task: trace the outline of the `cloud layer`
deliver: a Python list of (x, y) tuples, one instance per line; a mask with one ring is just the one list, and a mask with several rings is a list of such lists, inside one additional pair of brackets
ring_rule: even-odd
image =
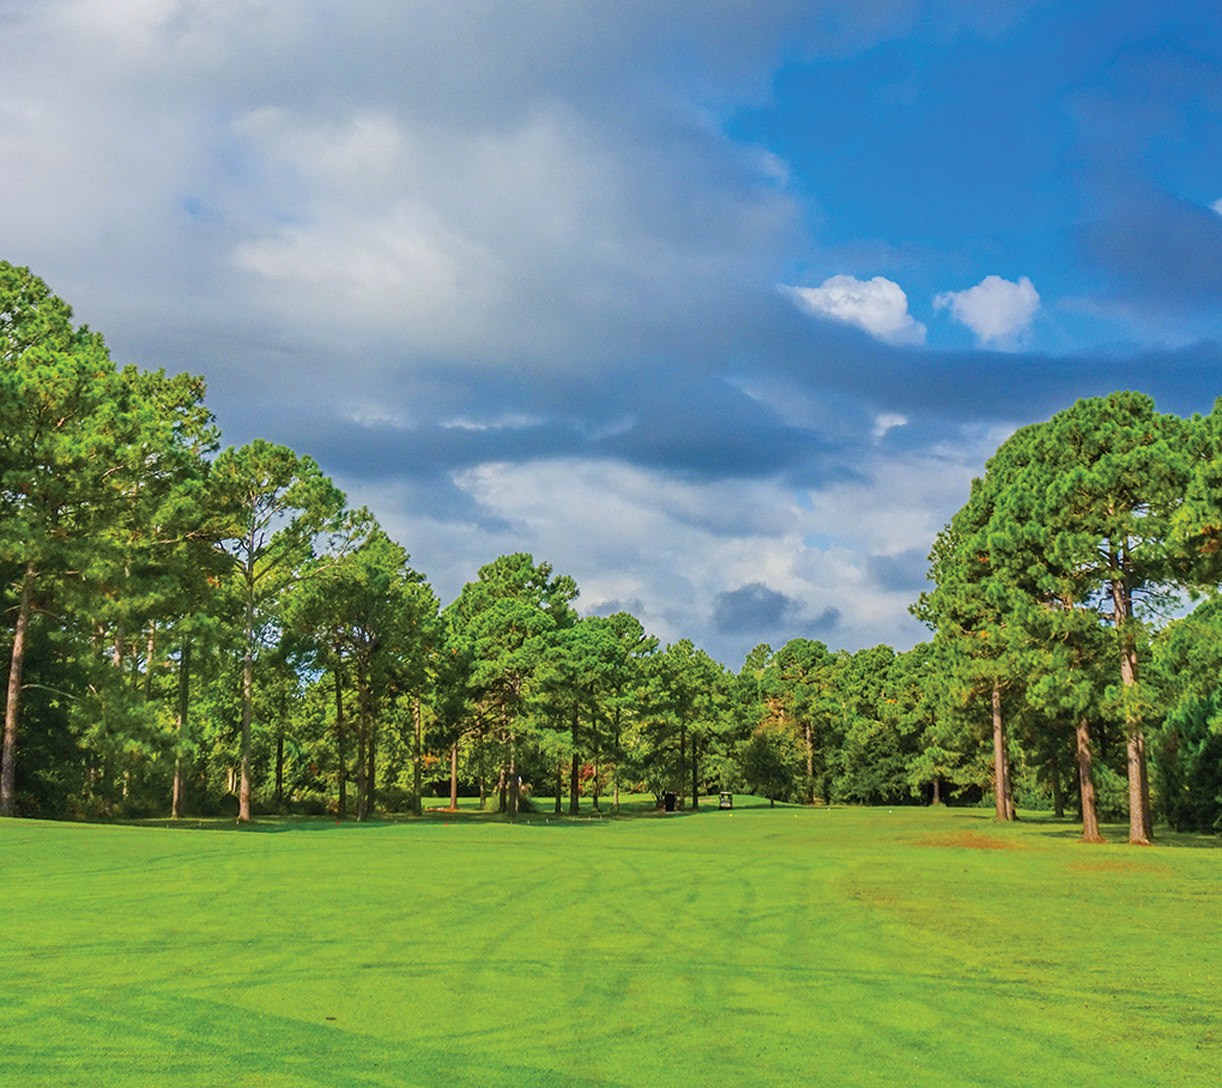
[[(1165, 23), (1077, 4), (1073, 23), (1091, 29), (1063, 63), (1049, 60), (1046, 40), (1069, 24), (1062, 4), (1000, 0), (755, 0), (475, 3), (293, 0), (48, 0), (0, 10), (0, 257), (31, 266), (103, 333), (120, 362), (204, 373), (228, 442), (264, 436), (310, 453), (406, 545), (445, 600), (497, 553), (526, 549), (578, 578), (586, 611), (631, 607), (663, 639), (691, 637), (735, 668), (754, 644), (806, 633), (849, 648), (922, 637), (905, 608), (919, 590), (923, 556), (994, 448), (1015, 426), (1123, 385), (1149, 390), (1167, 411), (1207, 410), (1222, 388), (1222, 216), (1215, 214), (1222, 75), (1216, 39), (1200, 28), (1177, 43), (1166, 28), (1194, 20), (1192, 4), (1169, 0)], [(886, 148), (865, 171), (846, 168), (874, 147)]]

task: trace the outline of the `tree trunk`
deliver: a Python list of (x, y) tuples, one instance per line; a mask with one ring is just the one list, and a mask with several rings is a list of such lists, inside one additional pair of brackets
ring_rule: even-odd
[(458, 741), (457, 738), (451, 748), (450, 757), (450, 807), (451, 811), (456, 811), (458, 807), (458, 774), (457, 770), (458, 754)]
[(15, 625), (7, 692), (5, 723), (2, 754), (0, 758), (0, 816), (12, 816), (15, 812), (15, 767), (25, 649), (33, 601), (33, 587), (37, 572), (36, 565), (31, 561), (26, 566), (23, 578), (17, 620)]
[(337, 667), (335, 671), (336, 693), (336, 711), (338, 770), (338, 801), (337, 818), (346, 820), (347, 812), (347, 774), (343, 694), (341, 672)]
[(678, 810), (684, 810), (686, 782), (686, 724), (682, 723), (680, 733), (680, 756), (678, 802)]
[(241, 734), (241, 771), (238, 821), (249, 822), (251, 813), (251, 730), (253, 715), (253, 644), (254, 608), (252, 587), (247, 595), (245, 625), (245, 646), (243, 662)]
[(578, 815), (580, 810), (579, 802), (580, 782), (580, 765), (578, 755), (578, 737), (579, 719), (576, 703), (572, 710), (571, 731), (572, 750), (570, 768), (570, 786), (569, 815)]
[(1104, 841), (1099, 832), (1096, 807), (1096, 799), (1092, 771), (1092, 760), (1089, 727), (1087, 721), (1084, 717), (1078, 720), (1075, 732), (1076, 747), (1083, 826), (1082, 841), (1092, 843), (1100, 843)]
[(1008, 781), (1009, 777), (1004, 728), (1001, 706), (1000, 681), (994, 680), (992, 690), (992, 716), (994, 751), (995, 805), (995, 815), (998, 820), (1006, 821), (1013, 819), (1012, 802), (1009, 798)]
[[(1148, 776), (1144, 736), (1141, 722), (1131, 709), (1126, 709), (1125, 717), (1130, 825), (1130, 844), (1148, 845), (1152, 838), (1152, 815), (1150, 810)], [(1120, 641), (1120, 660), (1122, 684), (1126, 691), (1137, 684), (1137, 650), (1128, 625), (1132, 613), (1130, 588), (1124, 579), (1116, 579), (1111, 584), (1115, 624)], [(1118, 565), (1120, 557), (1113, 553), (1112, 561)]]
[(357, 729), (358, 743), (357, 780), (357, 820), (362, 821), (366, 818), (367, 808), (366, 772), (367, 768), (367, 762), (366, 737), (362, 722), (358, 721)]
[(284, 739), (284, 726), (282, 720), (277, 732), (276, 764), (275, 771), (275, 800), (277, 807), (283, 804)]
[(421, 699), (418, 692), (414, 700), (414, 727), (413, 776), (413, 810), (418, 817), (423, 814), (421, 773), (422, 759), (422, 735), (423, 729)]
[(191, 644), (189, 636), (185, 636), (180, 654), (179, 671), (177, 729), (179, 751), (176, 755), (172, 792), (171, 819), (181, 819), (184, 814), (184, 774), (182, 762), (181, 748), (188, 731)]
[(558, 815), (562, 814), (563, 808), (562, 800), (563, 796), (563, 760), (558, 758), (556, 766), (555, 792), (554, 813)]
[(1059, 758), (1054, 750), (1051, 761), (1051, 774), (1053, 791), (1054, 811), (1055, 817), (1059, 819), (1064, 818), (1064, 798), (1059, 766)]
[(1130, 811), (1130, 844), (1149, 845), (1153, 836), (1150, 806), (1146, 752), (1143, 730), (1139, 726), (1127, 739), (1127, 751)]
[(484, 740), (482, 736), (478, 740), (477, 768), (478, 786), (478, 811), (485, 811), (487, 806), (487, 783), (485, 769), (485, 759)]
[(813, 737), (811, 724), (808, 720), (805, 724), (806, 768), (806, 775), (807, 781), (806, 786), (807, 804), (814, 804), (814, 790)]
[(934, 774), (932, 781), (932, 791), (931, 806), (940, 806), (942, 803), (940, 791), (940, 776)]
[(698, 774), (698, 743), (696, 734), (693, 734), (691, 739), (692, 793), (692, 811), (697, 810), (699, 805)]
[(368, 759), (368, 771), (366, 779), (367, 798), (366, 811), (368, 817), (373, 818), (376, 813), (376, 748), (377, 730), (372, 721), (369, 726), (369, 734), (367, 751)]
[(508, 814), (511, 819), (517, 816), (519, 809), (519, 773), (516, 758), (516, 734), (510, 734), (510, 761), (508, 791)]

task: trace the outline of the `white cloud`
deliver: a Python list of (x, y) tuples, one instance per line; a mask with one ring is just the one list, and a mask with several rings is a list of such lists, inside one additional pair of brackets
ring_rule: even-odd
[(897, 284), (879, 275), (866, 282), (845, 274), (828, 278), (819, 288), (797, 287), (787, 288), (804, 308), (815, 315), (859, 327), (879, 340), (896, 345), (919, 345), (925, 342), (926, 327), (907, 313), (907, 295)]
[(907, 417), (901, 414), (886, 412), (880, 414), (875, 417), (873, 432), (874, 439), (880, 439), (889, 431), (897, 427), (906, 425), (909, 421)]
[(1016, 283), (994, 275), (989, 275), (979, 284), (967, 290), (940, 294), (934, 300), (935, 309), (950, 309), (953, 317), (971, 329), (982, 345), (991, 345), (1005, 349), (1013, 349), (1030, 326), (1039, 307), (1039, 296), (1028, 277), (1022, 275)]
[(1218, 213), (1220, 215), (1222, 215), (1222, 199), (1219, 199), (1210, 205), (1211, 209)]

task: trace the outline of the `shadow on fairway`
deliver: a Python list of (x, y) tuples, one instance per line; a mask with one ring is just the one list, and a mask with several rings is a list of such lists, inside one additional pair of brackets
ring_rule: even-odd
[(361, 822), (351, 817), (341, 820), (333, 816), (257, 815), (244, 825), (231, 817), (127, 820), (115, 823), (129, 826), (187, 831), (221, 831), (261, 834), (276, 834), (288, 832), (327, 832), (384, 829), (395, 826), (473, 826), (497, 824), (532, 827), (575, 828), (601, 824), (647, 820), (663, 822), (701, 816), (723, 819), (789, 809), (800, 810), (808, 806), (779, 803), (772, 807), (767, 799), (736, 794), (733, 810), (720, 810), (715, 796), (707, 799), (698, 808), (667, 812), (657, 807), (652, 800), (633, 800), (622, 803), (617, 813), (607, 808), (596, 812), (587, 807), (577, 815), (544, 810), (537, 801), (535, 811), (521, 813), (515, 819), (493, 809), (425, 807), (423, 815), (400, 813), (383, 813)]

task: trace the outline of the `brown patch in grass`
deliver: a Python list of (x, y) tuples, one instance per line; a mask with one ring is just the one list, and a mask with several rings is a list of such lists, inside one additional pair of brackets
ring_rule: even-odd
[(1087, 872), (1119, 872), (1138, 872), (1150, 875), (1165, 875), (1164, 871), (1160, 868), (1132, 861), (1116, 860), (1098, 860), (1094, 861), (1073, 862), (1068, 864), (1067, 868), (1078, 871)]
[(993, 850), (1004, 849), (1026, 849), (1023, 845), (1006, 841), (974, 831), (964, 831), (937, 837), (938, 838), (916, 841), (915, 846), (949, 847)]

